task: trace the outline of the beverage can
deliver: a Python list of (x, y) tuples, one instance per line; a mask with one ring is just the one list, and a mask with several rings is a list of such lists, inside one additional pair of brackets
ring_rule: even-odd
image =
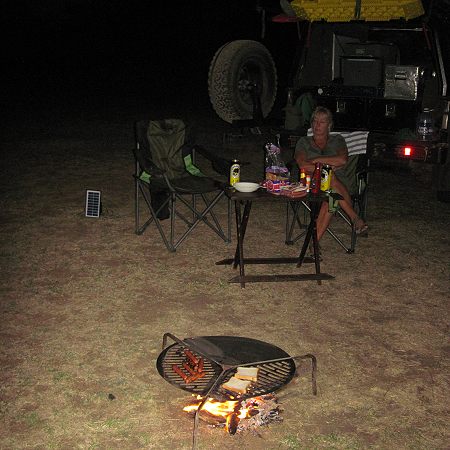
[(232, 160), (232, 164), (230, 170), (230, 178), (229, 182), (231, 186), (240, 181), (240, 165), (239, 161), (235, 159), (236, 160)]
[(323, 166), (322, 164), (321, 174), (321, 178), (320, 189), (323, 191), (329, 191), (331, 187), (331, 185), (332, 169), (330, 165), (324, 164)]

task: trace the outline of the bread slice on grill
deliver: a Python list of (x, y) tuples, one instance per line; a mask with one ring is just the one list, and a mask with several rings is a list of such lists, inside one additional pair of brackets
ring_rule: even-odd
[(242, 394), (245, 393), (251, 383), (251, 381), (245, 380), (240, 379), (233, 376), (227, 382), (222, 385), (223, 388), (230, 391)]
[(237, 367), (237, 372), (234, 376), (242, 380), (247, 380), (255, 382), (257, 380), (259, 369), (258, 367)]

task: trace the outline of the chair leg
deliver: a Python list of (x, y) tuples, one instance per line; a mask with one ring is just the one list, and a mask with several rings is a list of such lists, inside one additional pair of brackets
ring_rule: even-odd
[(336, 234), (329, 226), (326, 231), (347, 253), (353, 253), (352, 246), (349, 247), (345, 245), (345, 244)]
[[(227, 243), (227, 236), (223, 232), (215, 214), (212, 209), (223, 196), (225, 195), (223, 191), (218, 193), (214, 199), (209, 203), (207, 202), (206, 197), (202, 194), (203, 201), (205, 202), (206, 208), (201, 212), (196, 211), (190, 203), (180, 195), (178, 198), (185, 206), (189, 208), (196, 218), (195, 220), (173, 246), (176, 249), (197, 226), (200, 222), (204, 222), (207, 225), (220, 237)], [(206, 216), (210, 214), (214, 223), (213, 225)]]
[[(299, 210), (301, 206), (307, 211), (310, 212), (310, 207), (304, 202), (289, 202), (287, 203), (286, 234), (286, 245), (292, 245), (302, 238), (305, 234), (305, 231), (294, 237), (293, 236), (296, 223), (302, 228), (304, 227), (299, 217)], [(356, 242), (356, 232), (354, 233), (351, 221), (340, 211), (337, 212), (352, 229), (351, 241), (350, 246), (347, 246), (341, 238), (333, 231), (331, 227), (328, 227), (326, 231), (347, 253), (354, 253)], [(293, 214), (291, 219), (290, 213), (291, 209)]]
[(169, 205), (170, 213), (170, 244), (172, 251), (176, 251), (176, 247), (174, 244), (175, 227), (176, 207), (176, 196), (173, 192), (170, 195), (170, 207)]
[[(225, 240), (226, 240), (226, 236), (224, 234), (219, 221), (218, 220), (216, 215), (213, 209), (211, 209), (209, 213), (210, 213), (212, 219), (215, 225), (213, 228), (214, 231), (219, 230), (220, 230), (220, 232), (219, 236), (220, 236)], [(206, 198), (204, 194), (200, 194), (203, 200), (205, 205), (208, 206), (208, 203)], [(208, 225), (206, 217), (202, 214), (202, 218), (201, 219)], [(217, 201), (221, 198), (219, 197)]]
[[(139, 235), (143, 234), (147, 227), (154, 221), (156, 226), (167, 249), (173, 253), (178, 247), (197, 226), (201, 221), (207, 225), (220, 237), (227, 243), (231, 242), (231, 200), (227, 198), (227, 216), (226, 223), (227, 229), (225, 234), (213, 209), (220, 199), (225, 196), (223, 192), (219, 192), (210, 203), (204, 194), (200, 195), (206, 207), (200, 212), (194, 209), (199, 206), (199, 202), (195, 195), (191, 197), (191, 202), (173, 192), (156, 212), (152, 206), (150, 193), (147, 185), (137, 180), (135, 187), (135, 232)], [(165, 232), (158, 217), (158, 213), (169, 203), (170, 219), (169, 231)], [(150, 211), (150, 216), (144, 224), (140, 225), (141, 194)], [(188, 228), (177, 240), (176, 236), (176, 217), (184, 221)], [(179, 200), (189, 209), (193, 219), (192, 221), (177, 210), (177, 200)]]
[(135, 179), (135, 206), (135, 233), (139, 235), (139, 223), (140, 219), (139, 202), (139, 183), (137, 179)]
[[(164, 208), (168, 201), (170, 201), (170, 197), (163, 203), (157, 211), (155, 211), (151, 204), (151, 199), (149, 190), (148, 186), (138, 181), (137, 183), (136, 196), (135, 200), (136, 202), (136, 209), (135, 213), (136, 227), (135, 231), (137, 235), (142, 235), (148, 226), (154, 221), (160, 235), (166, 247), (170, 251), (175, 251), (172, 242), (171, 235), (168, 239), (164, 230), (157, 216), (161, 209)], [(141, 202), (140, 198), (141, 194), (150, 212), (150, 217), (144, 224), (140, 225), (140, 208)]]
[(231, 232), (232, 214), (232, 203), (231, 199), (227, 197), (227, 243), (230, 243), (231, 241)]
[[(197, 210), (197, 196), (195, 195), (193, 195), (193, 203), (192, 203), (194, 210)], [(196, 216), (194, 212), (192, 214), (192, 222), (195, 222), (196, 218)]]
[[(135, 229), (135, 234), (141, 235), (152, 221), (155, 220), (157, 221), (155, 212), (151, 206), (151, 201), (147, 186), (143, 185), (139, 182), (138, 183), (136, 195), (136, 200), (135, 222), (136, 220)], [(149, 219), (142, 225), (140, 225), (140, 194), (141, 194), (150, 211), (151, 215)]]
[[(299, 210), (302, 205), (309, 211), (309, 207), (303, 202), (301, 203), (288, 201), (287, 204), (286, 222), (286, 226), (285, 235), (286, 233), (285, 242), (286, 245), (292, 245), (305, 235), (306, 231), (306, 227), (301, 221), (299, 217)], [(292, 238), (295, 228), (296, 223), (300, 229), (304, 227), (305, 231), (304, 231), (294, 238)], [(290, 214), (292, 209), (292, 219), (291, 221)]]

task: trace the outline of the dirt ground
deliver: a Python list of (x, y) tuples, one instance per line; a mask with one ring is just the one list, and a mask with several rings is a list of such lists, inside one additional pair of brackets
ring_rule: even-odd
[[(276, 344), (293, 356), (312, 352), (318, 359), (318, 396), (311, 395), (307, 363), (299, 367), (299, 376), (280, 392), (284, 422), (260, 429), (259, 435), (245, 434), (232, 436), (201, 423), (198, 436), (198, 449), (438, 449), (449, 448), (448, 415), (449, 411), (448, 360), (449, 236), (450, 206), (435, 201), (427, 180), (399, 170), (377, 170), (370, 174), (369, 236), (358, 240), (356, 254), (347, 254), (328, 236), (323, 239), (323, 270), (336, 276), (327, 282), (255, 283), (243, 288), (227, 282), (234, 274), (232, 268), (214, 263), (233, 254), (235, 242), (228, 246), (202, 225), (174, 254), (167, 251), (153, 226), (141, 236), (134, 234), (133, 121), (143, 117), (145, 109), (104, 106), (83, 114), (48, 111), (18, 119), (3, 138), (1, 222), (1, 326), (0, 449), (73, 449), (190, 449), (193, 423), (181, 410), (190, 397), (161, 378), (155, 366), (165, 331), (182, 338), (201, 335), (247, 336)], [(247, 256), (295, 255), (298, 249), (284, 246), (284, 208), (278, 201), (255, 204), (247, 242)], [(231, 151), (220, 147), (224, 125), (207, 109), (197, 112), (194, 107), (185, 114), (199, 130), (198, 140), (232, 157)], [(101, 190), (104, 210), (98, 220), (84, 217), (85, 189)], [(250, 267), (251, 272), (295, 273), (295, 267)], [(258, 179), (259, 163), (243, 168), (242, 179)], [(262, 162), (262, 147), (257, 146), (240, 157)], [(219, 206), (220, 217), (225, 218), (225, 203)], [(314, 271), (310, 265), (301, 270)]]

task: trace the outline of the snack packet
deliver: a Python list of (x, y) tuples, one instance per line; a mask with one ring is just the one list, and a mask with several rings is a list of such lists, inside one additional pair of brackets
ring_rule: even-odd
[(281, 157), (281, 152), (280, 148), (270, 142), (265, 145), (266, 156), (265, 157), (265, 180), (277, 180), (284, 181), (289, 180), (290, 175), (288, 169), (284, 163)]

